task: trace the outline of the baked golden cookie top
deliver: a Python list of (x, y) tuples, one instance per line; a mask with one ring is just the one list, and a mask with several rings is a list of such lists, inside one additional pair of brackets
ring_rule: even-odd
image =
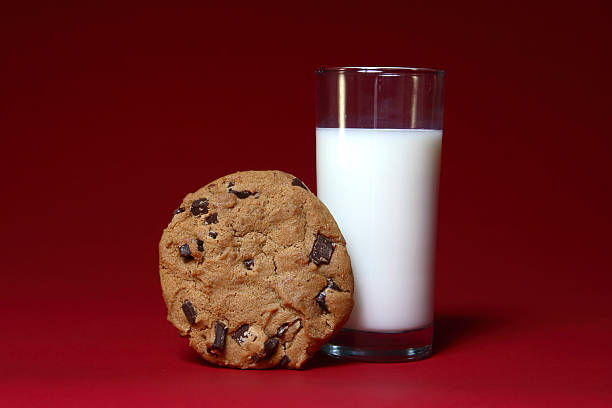
[(159, 246), (159, 259), (161, 286), (168, 311), (168, 319), (182, 335), (190, 337), (190, 344), (205, 360), (218, 365), (243, 368), (265, 368), (277, 366), (299, 368), (346, 322), (352, 309), (353, 279), (350, 261), (342, 234), (328, 209), (299, 179), (279, 171), (246, 171), (225, 176), (186, 196), (163, 233)]

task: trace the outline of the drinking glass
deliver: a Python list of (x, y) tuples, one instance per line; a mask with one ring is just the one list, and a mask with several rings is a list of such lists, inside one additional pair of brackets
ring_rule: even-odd
[(385, 362), (418, 360), (430, 356), (433, 332), (434, 242), (442, 133), (444, 72), (437, 69), (397, 67), (336, 67), (317, 69), (317, 85), (316, 160), (318, 196), (327, 206), (336, 220), (346, 240), (355, 279), (354, 308), (346, 326), (322, 349), (329, 355), (366, 361)]

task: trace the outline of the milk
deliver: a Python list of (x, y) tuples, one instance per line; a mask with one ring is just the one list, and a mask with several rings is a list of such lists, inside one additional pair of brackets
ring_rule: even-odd
[(366, 331), (393, 332), (422, 328), (432, 323), (433, 315), (433, 250), (442, 130), (403, 129), (317, 128), (317, 192), (336, 220), (346, 240), (355, 279), (355, 305), (349, 321), (344, 327)]

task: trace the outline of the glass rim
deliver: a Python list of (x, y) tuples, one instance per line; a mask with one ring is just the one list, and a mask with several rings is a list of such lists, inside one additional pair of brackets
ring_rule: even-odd
[(409, 67), (389, 67), (367, 66), (359, 67), (355, 66), (349, 67), (320, 67), (315, 70), (315, 74), (338, 73), (373, 74), (386, 74), (409, 75), (422, 75), (426, 74), (439, 75), (444, 75), (446, 71), (439, 69), (431, 68)]

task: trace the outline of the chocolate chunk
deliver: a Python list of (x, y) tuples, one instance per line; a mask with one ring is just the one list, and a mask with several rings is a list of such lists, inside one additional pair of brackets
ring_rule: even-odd
[(225, 340), (227, 329), (224, 323), (220, 322), (215, 322), (215, 338), (212, 345), (208, 350), (211, 354), (217, 354), (218, 351), (222, 351), (225, 346)]
[(180, 208), (179, 208), (173, 211), (173, 215), (175, 215), (181, 213), (185, 211), (185, 209), (186, 208), (182, 207)]
[(326, 301), (326, 296), (325, 289), (323, 289), (316, 297), (315, 299), (317, 304), (319, 305), (324, 312), (329, 313), (328, 306), (327, 308)]
[(215, 239), (216, 239), (217, 235), (217, 233), (213, 231), (209, 231), (208, 235), (212, 238)]
[(336, 290), (337, 291), (341, 291), (340, 287), (336, 284), (331, 279), (327, 278), (328, 282), (327, 288), (330, 289)]
[(309, 259), (317, 265), (324, 264), (329, 264), (334, 248), (332, 240), (322, 234), (318, 234), (310, 254)]
[(208, 207), (209, 203), (207, 199), (206, 198), (202, 198), (196, 200), (192, 202), (190, 209), (191, 213), (194, 215), (200, 215), (208, 213)]
[(272, 337), (264, 342), (264, 349), (262, 353), (256, 354), (250, 357), (253, 361), (257, 362), (269, 359), (276, 351), (279, 345), (279, 341), (276, 337)]
[(250, 259), (248, 260), (244, 260), (243, 263), (245, 267), (249, 270), (253, 270), (252, 269), (254, 265), (254, 260)]
[(290, 361), (289, 357), (286, 355), (284, 355), (280, 361), (279, 363), (279, 367), (284, 368), (286, 368), (288, 365)]
[(279, 343), (279, 342), (278, 338), (272, 337), (265, 341), (264, 346), (264, 354), (263, 356), (258, 358), (258, 361), (269, 359), (275, 352), (278, 347)]
[(187, 259), (193, 259), (190, 248), (188, 244), (184, 244), (179, 247), (180, 255), (181, 256)]
[(323, 288), (315, 298), (316, 302), (321, 308), (324, 312), (329, 313), (329, 311), (326, 302), (326, 294), (327, 290), (332, 289), (332, 290), (341, 291), (341, 290), (336, 283), (331, 280), (332, 279), (327, 278), (328, 283), (325, 288)]
[(292, 186), (297, 186), (302, 188), (308, 191), (308, 189), (302, 181), (298, 178), (293, 178), (292, 182)]
[(182, 303), (182, 309), (187, 319), (190, 324), (195, 324), (196, 321), (197, 313), (192, 303), (188, 300), (187, 300)]
[(218, 223), (217, 214), (218, 213), (211, 213), (205, 220), (205, 224), (213, 224)]
[(278, 329), (276, 335), (279, 338), (283, 336), (289, 327), (289, 323), (283, 323)]
[(198, 239), (196, 240), (197, 246), (198, 251), (203, 252), (204, 250), (204, 242), (201, 240)]
[(227, 185), (228, 189), (232, 189), (230, 188), (236, 185), (234, 183), (230, 181)]
[(241, 191), (232, 190), (230, 187), (229, 192), (235, 195), (240, 199), (244, 199), (250, 196), (251, 195), (256, 194), (252, 192), (247, 190)]
[(241, 345), (247, 337), (246, 333), (249, 329), (249, 325), (248, 324), (244, 324), (238, 328), (232, 336), (237, 343)]

